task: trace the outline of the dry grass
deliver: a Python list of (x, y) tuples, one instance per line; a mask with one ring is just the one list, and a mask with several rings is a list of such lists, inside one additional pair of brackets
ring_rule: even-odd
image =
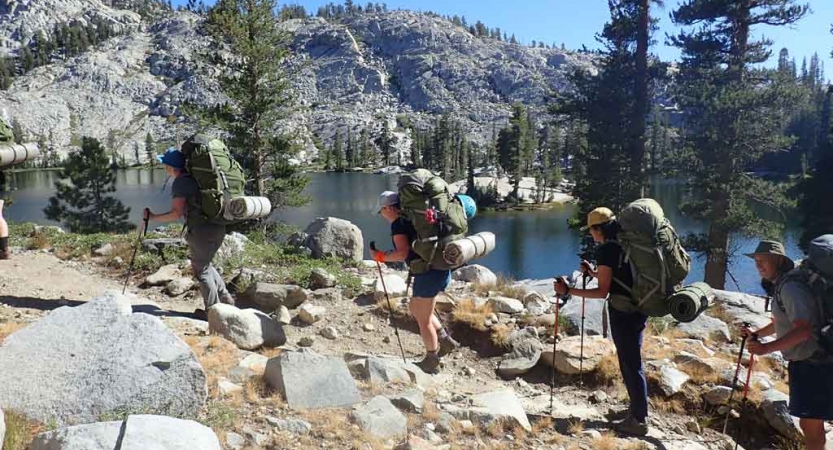
[(684, 403), (678, 398), (671, 398), (667, 399), (662, 397), (651, 397), (650, 402), (656, 410), (668, 413), (680, 414), (682, 415), (688, 413)]
[(680, 370), (681, 370), (690, 376), (692, 382), (702, 385), (705, 384), (717, 384), (720, 380), (720, 376), (717, 371), (710, 367), (704, 367), (698, 364), (685, 364), (680, 366)]
[(601, 436), (593, 440), (592, 447), (595, 450), (618, 450), (621, 446), (620, 438), (619, 440), (612, 432), (606, 432), (601, 434)]
[(577, 435), (584, 431), (585, 427), (583, 422), (579, 420), (569, 422), (568, 431), (571, 435)]
[(432, 422), (436, 422), (439, 418), (441, 413), (434, 402), (426, 402), (422, 413), (422, 417), (427, 421)]
[(623, 450), (651, 450), (655, 447), (649, 446), (646, 442), (639, 440), (631, 441), (622, 447)]
[(499, 273), (496, 284), (486, 284), (474, 283), (472, 286), (473, 291), (480, 296), (498, 295), (513, 298), (520, 300), (526, 295), (527, 291), (520, 287), (515, 286), (516, 281), (510, 277), (500, 274)]
[(212, 398), (218, 398), (219, 394), (216, 387), (219, 378), (227, 377), (230, 370), (235, 367), (238, 361), (237, 354), (237, 347), (232, 343), (218, 336), (210, 336), (207, 340), (194, 336), (189, 336), (184, 339), (196, 356), (198, 360), (206, 372), (210, 389), (210, 394)]
[(485, 430), (487, 435), (494, 438), (502, 438), (507, 430), (508, 426), (506, 421), (497, 419), (490, 422), (486, 425)]
[(0, 345), (4, 341), (6, 337), (19, 330), (25, 327), (26, 324), (18, 322), (5, 322), (0, 324)]
[(51, 247), (51, 240), (47, 233), (40, 231), (32, 234), (32, 235), (27, 242), (26, 248), (30, 250), (39, 250), (46, 249)]
[(548, 444), (562, 445), (568, 438), (564, 435), (556, 431), (555, 431), (544, 441)]
[(270, 359), (278, 356), (283, 353), (283, 349), (275, 347), (263, 347), (256, 352)]
[(374, 450), (382, 450), (386, 448), (383, 441), (366, 433), (359, 428), (350, 423), (348, 414), (343, 411), (325, 410), (302, 411), (301, 416), (312, 425), (317, 432), (313, 435), (306, 436), (300, 441), (309, 440), (309, 446), (295, 446), (295, 448), (321, 448), (321, 440), (318, 436), (329, 433), (328, 443), (333, 445), (337, 448), (365, 449), (369, 447)]
[(493, 308), (488, 303), (481, 306), (476, 306), (473, 300), (469, 299), (463, 299), (458, 304), (452, 315), (452, 321), (465, 324), (474, 329), (481, 331), (486, 331), (484, 324), (489, 315), (494, 313)]
[(509, 348), (509, 337), (515, 329), (503, 324), (499, 324), (492, 327), (491, 330), (490, 341), (495, 345), (502, 348)]
[(31, 421), (21, 414), (11, 410), (5, 410), (5, 417), (6, 433), (2, 442), (0, 442), (0, 447), (6, 450), (25, 450), (29, 445), (36, 434), (44, 431), (44, 427), (36, 422)]
[(554, 423), (553, 419), (548, 416), (544, 416), (532, 424), (532, 435), (538, 435), (543, 432), (547, 432), (551, 430)]
[(626, 392), (616, 354), (603, 357), (600, 361), (595, 374), (597, 381), (602, 385), (612, 386), (613, 394), (619, 397)]
[(778, 380), (774, 380), (773, 383), (773, 388), (783, 393), (789, 394), (790, 389), (789, 388), (789, 384), (784, 380), (780, 379)]

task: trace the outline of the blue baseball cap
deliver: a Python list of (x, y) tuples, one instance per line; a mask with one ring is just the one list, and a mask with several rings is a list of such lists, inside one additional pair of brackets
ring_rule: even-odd
[(157, 155), (156, 157), (158, 161), (162, 164), (172, 167), (176, 169), (183, 169), (185, 165), (185, 158), (183, 154), (177, 149), (172, 147), (167, 150), (163, 155)]

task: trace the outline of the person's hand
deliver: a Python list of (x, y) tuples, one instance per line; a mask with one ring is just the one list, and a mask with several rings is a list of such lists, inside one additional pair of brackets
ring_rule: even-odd
[(747, 348), (750, 353), (754, 355), (763, 355), (771, 353), (767, 343), (763, 343), (759, 341), (753, 337), (747, 344)]
[(741, 337), (746, 338), (747, 338), (755, 333), (750, 329), (750, 325), (746, 323), (745, 323), (738, 325)]
[(143, 220), (145, 221), (149, 221), (152, 215), (152, 214), (149, 208), (144, 208), (143, 213)]
[(380, 250), (377, 250), (373, 252), (373, 260), (379, 263), (384, 263), (385, 261), (385, 252)]
[(558, 277), (555, 281), (553, 286), (555, 291), (559, 296), (567, 294), (569, 291), (569, 287), (563, 277)]
[(592, 276), (593, 269), (591, 264), (589, 261), (583, 260), (580, 264), (580, 270), (584, 276)]

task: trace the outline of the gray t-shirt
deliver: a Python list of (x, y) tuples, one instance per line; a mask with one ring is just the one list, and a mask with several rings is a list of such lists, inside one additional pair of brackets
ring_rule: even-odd
[(200, 208), (199, 187), (195, 179), (186, 173), (174, 179), (171, 189), (173, 198), (185, 198), (187, 204), (185, 221), (188, 227), (192, 228), (203, 223), (202, 217), (202, 212)]
[[(777, 339), (783, 337), (794, 328), (793, 321), (802, 320), (809, 322), (815, 330), (821, 323), (821, 318), (817, 303), (808, 287), (798, 280), (792, 279), (784, 281), (776, 295), (772, 311)], [(781, 353), (787, 361), (799, 361), (808, 359), (821, 350), (815, 338), (811, 338), (790, 349), (784, 349)]]

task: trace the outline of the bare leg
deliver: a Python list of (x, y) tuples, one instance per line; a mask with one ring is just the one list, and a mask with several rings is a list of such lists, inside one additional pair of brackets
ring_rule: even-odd
[(409, 309), (419, 325), (420, 333), (427, 351), (430, 352), (436, 352), (439, 346), (437, 334), (439, 322), (433, 314), (435, 303), (435, 298), (431, 298), (414, 297), (410, 300)]
[(824, 421), (817, 419), (799, 419), (800, 426), (804, 434), (804, 439), (807, 450), (825, 450), (825, 443), (826, 439), (824, 429)]
[(0, 198), (0, 259), (8, 259), (10, 255), (8, 247), (9, 233), (8, 223), (6, 221), (3, 216), (3, 211), (4, 201)]

